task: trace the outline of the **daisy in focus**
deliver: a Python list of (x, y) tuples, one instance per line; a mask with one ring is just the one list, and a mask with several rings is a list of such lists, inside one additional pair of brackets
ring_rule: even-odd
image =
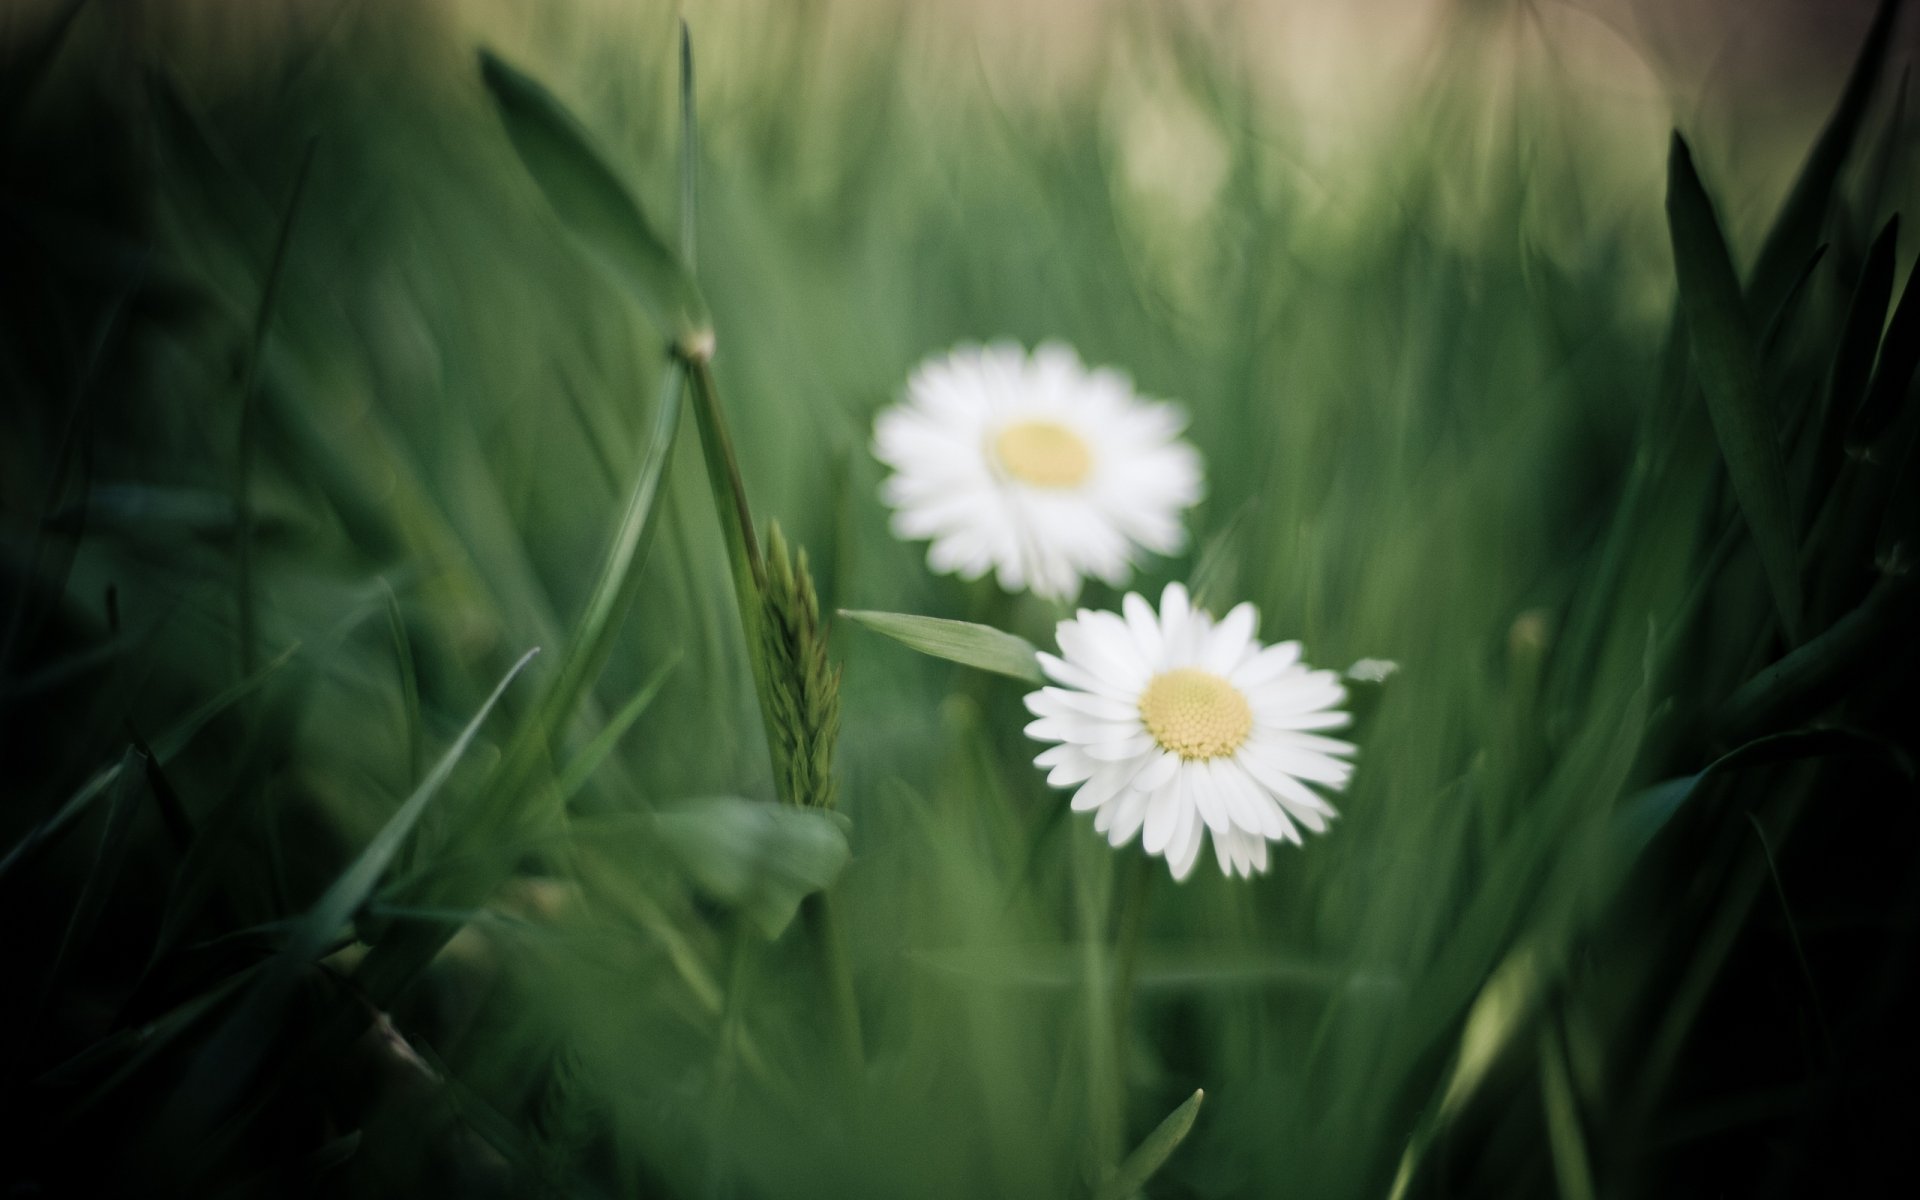
[(1218, 621), (1192, 606), (1184, 586), (1168, 584), (1158, 612), (1137, 593), (1125, 596), (1122, 614), (1084, 610), (1056, 627), (1061, 655), (1039, 654), (1040, 667), (1056, 684), (1027, 695), (1026, 705), (1038, 718), (1025, 729), (1035, 739), (1059, 743), (1035, 758), (1054, 787), (1078, 786), (1071, 803), (1074, 812), (1095, 812), (1094, 826), (1117, 849), (1139, 834), (1147, 854), (1165, 857), (1176, 881), (1187, 878), (1208, 835), (1223, 874), (1247, 876), (1268, 870), (1270, 841), (1303, 842), (1301, 827), (1321, 833), (1336, 813), (1315, 787), (1339, 792), (1351, 778), (1354, 744), (1323, 735), (1351, 720), (1339, 707), (1347, 696), (1337, 672), (1307, 668), (1298, 641), (1264, 646), (1255, 638), (1256, 610), (1243, 602)]
[(883, 483), (882, 498), (895, 510), (891, 528), (901, 539), (930, 539), (930, 569), (975, 580), (992, 570), (1003, 589), (1072, 600), (1087, 576), (1124, 585), (1141, 549), (1168, 556), (1185, 548), (1182, 512), (1202, 498), (1203, 482), (1199, 453), (1178, 437), (1186, 422), (1179, 408), (1138, 397), (1126, 376), (1110, 368), (1086, 368), (1072, 349), (1057, 343), (1042, 344), (1030, 355), (1013, 343), (963, 347), (922, 364), (908, 381), (905, 398), (876, 418), (873, 453), (895, 472)]

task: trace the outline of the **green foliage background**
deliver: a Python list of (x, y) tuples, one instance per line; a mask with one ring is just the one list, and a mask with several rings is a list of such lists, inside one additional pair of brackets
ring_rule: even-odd
[[(1823, 86), (1816, 146), (1684, 111), (1663, 213), (1657, 145), (1595, 117), (1578, 88), (1507, 54), (1525, 11), (1456, 5), (1385, 133), (1331, 157), (1263, 82), (1260, 55), (1200, 9), (1118, 4), (1086, 29), (1093, 67), (1052, 87), (945, 46), (942, 18), (903, 5), (696, 11), (698, 212), (683, 191), (678, 12), (312, 4), (278, 24), (73, 3), (10, 26), (4, 98), (4, 684), (0, 694), (0, 1083), (8, 1183), (199, 1194), (1127, 1195), (1126, 1154), (1199, 1087), (1190, 1134), (1134, 1163), (1150, 1195), (1794, 1194), (1891, 1172), (1914, 1106), (1863, 1100), (1910, 1073), (1916, 888), (1910, 718), (1915, 334), (1905, 251), (1881, 227), (1913, 197), (1900, 36), (1876, 25), (1845, 94)], [(806, 547), (822, 605), (981, 621), (1049, 645), (1050, 608), (938, 577), (886, 532), (867, 429), (919, 359), (968, 339), (1062, 340), (1188, 408), (1210, 480), (1187, 559), (1148, 564), (1139, 586), (1189, 579), (1215, 608), (1254, 600), (1267, 640), (1302, 637), (1316, 666), (1391, 658), (1400, 671), (1356, 695), (1359, 771), (1336, 826), (1249, 885), (1201, 871), (1187, 885), (1093, 837), (1030, 765), (1018, 683), (926, 657), (843, 621), (833, 814), (778, 807), (724, 527), (695, 431), (656, 443), (680, 379), (660, 330), (569, 234), (505, 135), (475, 58), (482, 42), (555, 92), (661, 231), (692, 223), (691, 262), (718, 338), (712, 366), (754, 519)], [(629, 511), (645, 518), (633, 575), (601, 571)], [(667, 471), (652, 508), (628, 507), (651, 448)], [(1176, 114), (1154, 158), (1128, 113)]]

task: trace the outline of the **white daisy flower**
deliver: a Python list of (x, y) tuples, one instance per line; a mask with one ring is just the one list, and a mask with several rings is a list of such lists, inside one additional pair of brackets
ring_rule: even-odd
[(1186, 419), (1176, 406), (1142, 399), (1118, 370), (1085, 367), (1072, 349), (1057, 343), (1042, 344), (1030, 355), (1013, 343), (964, 347), (922, 364), (909, 379), (904, 400), (881, 413), (875, 422), (873, 453), (895, 472), (884, 483), (881, 496), (895, 511), (891, 529), (903, 539), (931, 539), (928, 562), (933, 571), (975, 580), (993, 569), (1002, 589), (1072, 600), (1087, 575), (1118, 586), (1127, 581), (1139, 549), (1174, 555), (1186, 545), (1181, 513), (1203, 495), (1201, 458), (1179, 435)]
[(1025, 728), (1031, 738), (1059, 743), (1035, 758), (1053, 787), (1079, 786), (1071, 802), (1074, 812), (1094, 811), (1096, 828), (1117, 848), (1141, 834), (1144, 850), (1166, 859), (1176, 880), (1187, 878), (1208, 832), (1223, 873), (1248, 877), (1269, 867), (1268, 841), (1303, 842), (1300, 827), (1319, 833), (1337, 813), (1313, 786), (1339, 792), (1351, 777), (1355, 745), (1322, 734), (1347, 725), (1350, 715), (1338, 708), (1347, 694), (1336, 671), (1308, 669), (1295, 640), (1265, 647), (1255, 638), (1256, 610), (1243, 602), (1219, 621), (1191, 606), (1186, 588), (1176, 582), (1165, 587), (1159, 613), (1137, 593), (1124, 597), (1122, 614), (1084, 610), (1056, 627), (1061, 657), (1040, 653), (1040, 666), (1058, 684), (1027, 695), (1025, 704), (1039, 718)]

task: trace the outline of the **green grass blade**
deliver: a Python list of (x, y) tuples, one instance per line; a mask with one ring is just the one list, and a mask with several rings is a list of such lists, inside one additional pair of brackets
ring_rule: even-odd
[(689, 272), (659, 236), (625, 186), (594, 147), (583, 127), (545, 88), (490, 52), (480, 51), (481, 74), (516, 152), (565, 226), (598, 265), (607, 271), (676, 345), (684, 348), (707, 345), (713, 340), (707, 306)]
[(1720, 713), (1720, 724), (1726, 736), (1749, 736), (1811, 716), (1844, 694), (1847, 686), (1860, 671), (1876, 662), (1910, 624), (1912, 600), (1920, 575), (1910, 574), (1883, 577), (1862, 603), (1827, 630), (1759, 673), (1734, 693)]
[(658, 525), (660, 490), (665, 480), (684, 407), (684, 373), (677, 358), (668, 363), (646, 455), (636, 475), (606, 559), (555, 677), (539, 701), (536, 717), (516, 735), (489, 806), (496, 812), (519, 797), (550, 740), (558, 738), (580, 703), (599, 676), (640, 587), (645, 563)]
[(564, 769), (555, 785), (560, 803), (565, 804), (577, 793), (638, 719), (650, 706), (681, 659), (676, 652), (650, 675), (635, 694), (595, 737)]
[(513, 680), (540, 651), (536, 648), (527, 651), (507, 672), (470, 722), (425, 778), (348, 868), (339, 875), (292, 933), (282, 954), (291, 962), (305, 962), (317, 957), (370, 894), (415, 825), (465, 754), (485, 720)]
[(1591, 1161), (1581, 1123), (1578, 1100), (1574, 1093), (1563, 1040), (1551, 1027), (1541, 1033), (1538, 1056), (1542, 1100), (1556, 1179), (1562, 1200), (1593, 1200), (1597, 1193), (1592, 1174)]
[(1123, 1162), (1114, 1176), (1099, 1193), (1101, 1200), (1125, 1200), (1136, 1195), (1161, 1168), (1188, 1135), (1196, 1119), (1204, 1099), (1204, 1089), (1196, 1089), (1192, 1095), (1165, 1118), (1160, 1123)]
[(1689, 331), (1693, 359), (1732, 484), (1766, 572), (1777, 612), (1789, 640), (1799, 641), (1802, 603), (1797, 566), (1797, 526), (1793, 516), (1784, 460), (1760, 377), (1757, 347), (1720, 225), (1695, 169), (1685, 140), (1674, 134), (1669, 161), (1667, 212), (1681, 300)]
[(1035, 648), (1023, 639), (987, 626), (962, 621), (897, 613), (841, 609), (840, 615), (925, 654), (1037, 685), (1047, 682), (1039, 667)]
[(1748, 296), (1755, 312), (1770, 313), (1782, 302), (1798, 269), (1818, 242), (1840, 171), (1851, 152), (1886, 59), (1889, 37), (1901, 0), (1882, 0), (1834, 109), (1810, 151), (1793, 186), (1762, 247), (1753, 270)]

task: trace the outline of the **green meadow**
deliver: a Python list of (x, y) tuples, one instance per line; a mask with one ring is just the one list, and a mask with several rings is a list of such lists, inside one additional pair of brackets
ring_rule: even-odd
[[(1443, 3), (1395, 67), (1361, 35), (1292, 87), (1252, 5), (953, 6), (880, 3), (131, 5), (73, 0), (0, 16), (0, 1174), (8, 1196), (1362, 1197), (1874, 1195), (1910, 1174), (1920, 893), (1914, 780), (1920, 303), (1909, 282), (1916, 176), (1900, 4), (1838, 5), (1782, 93), (1713, 65), (1724, 38), (1794, 11), (1727, 6), (1616, 89), (1634, 34), (1512, 3)], [(891, 533), (872, 426), (928, 357), (995, 340), (1062, 343), (1184, 410), (1207, 480), (1180, 555), (1144, 557), (1126, 588), (1090, 581), (1076, 604), (1101, 611), (1179, 580), (1215, 615), (1251, 601), (1263, 642), (1294, 640), (1347, 681), (1356, 770), (1332, 824), (1248, 881), (1112, 848), (1036, 767), (1023, 700), (1069, 606), (930, 571), (926, 545)]]

